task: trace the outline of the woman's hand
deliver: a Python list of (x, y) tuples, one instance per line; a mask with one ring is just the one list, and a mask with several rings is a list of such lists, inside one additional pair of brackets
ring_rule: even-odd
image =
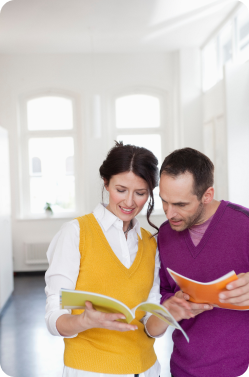
[(102, 328), (124, 332), (126, 331), (137, 330), (137, 326), (127, 324), (127, 323), (120, 322), (116, 321), (120, 319), (125, 319), (124, 315), (120, 313), (105, 313), (95, 310), (91, 302), (86, 302), (86, 307), (83, 313), (79, 315), (74, 315), (66, 314), (59, 317), (56, 323), (57, 331), (63, 336), (71, 336), (75, 335), (80, 332), (88, 330), (92, 328)]
[(175, 319), (177, 321), (184, 319), (194, 318), (197, 315), (205, 311), (213, 309), (214, 308), (210, 305), (206, 304), (201, 304), (193, 303), (186, 300), (189, 300), (189, 295), (186, 294), (181, 291), (178, 291), (171, 298), (163, 302), (163, 304), (172, 315)]

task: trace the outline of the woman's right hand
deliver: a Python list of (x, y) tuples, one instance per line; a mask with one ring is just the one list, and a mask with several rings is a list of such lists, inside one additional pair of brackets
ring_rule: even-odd
[(92, 328), (102, 328), (110, 330), (114, 330), (122, 332), (129, 331), (133, 331), (137, 330), (137, 326), (117, 321), (120, 319), (125, 319), (124, 315), (120, 313), (105, 313), (95, 310), (91, 302), (85, 302), (85, 309), (83, 313), (79, 315), (74, 315), (66, 314), (61, 316), (57, 319), (56, 326), (59, 333), (63, 336), (72, 336), (77, 334), (80, 332), (88, 330)]
[(199, 314), (200, 314), (205, 311), (212, 310), (213, 306), (206, 304), (199, 304), (188, 301), (189, 299), (189, 295), (182, 292), (183, 291), (178, 291), (171, 298), (165, 301), (164, 301), (162, 305), (165, 306), (176, 320), (177, 321), (179, 321), (183, 319), (188, 319), (193, 318)]

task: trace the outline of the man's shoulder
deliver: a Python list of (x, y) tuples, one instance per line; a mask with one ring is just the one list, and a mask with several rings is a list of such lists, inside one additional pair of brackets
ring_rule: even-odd
[(167, 230), (165, 229), (170, 228), (169, 222), (167, 219), (165, 222), (161, 224), (159, 228), (159, 234), (160, 232), (160, 231)]
[(249, 219), (249, 210), (248, 208), (235, 203), (229, 202), (227, 202), (227, 208), (229, 209), (235, 214), (242, 215), (240, 216), (245, 217)]

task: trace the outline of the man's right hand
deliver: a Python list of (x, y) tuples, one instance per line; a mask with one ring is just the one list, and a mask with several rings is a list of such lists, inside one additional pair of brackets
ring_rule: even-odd
[(181, 291), (178, 291), (171, 298), (165, 301), (164, 301), (162, 305), (165, 306), (175, 319), (177, 321), (184, 319), (194, 318), (197, 315), (205, 311), (212, 310), (213, 308), (214, 307), (208, 304), (201, 304), (193, 303), (189, 301), (189, 295), (186, 294)]

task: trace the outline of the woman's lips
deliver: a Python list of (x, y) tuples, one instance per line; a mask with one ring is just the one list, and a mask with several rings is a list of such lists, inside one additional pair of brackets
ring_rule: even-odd
[(120, 209), (122, 213), (127, 214), (131, 214), (134, 210), (136, 208), (133, 208), (129, 209), (131, 208), (126, 208), (119, 206)]

